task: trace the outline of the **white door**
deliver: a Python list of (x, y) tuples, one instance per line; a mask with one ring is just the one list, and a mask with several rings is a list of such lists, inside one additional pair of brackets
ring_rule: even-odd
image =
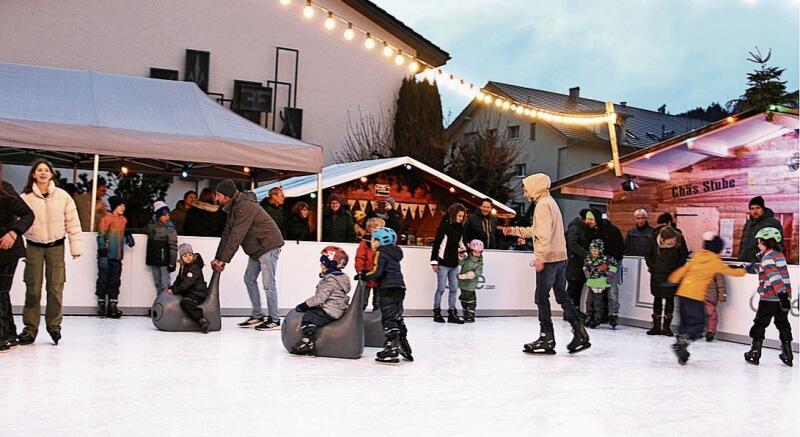
[(677, 226), (683, 234), (688, 246), (689, 251), (695, 251), (702, 248), (702, 236), (704, 232), (711, 231), (718, 235), (719, 229), (719, 212), (717, 208), (709, 207), (676, 207), (676, 218)]

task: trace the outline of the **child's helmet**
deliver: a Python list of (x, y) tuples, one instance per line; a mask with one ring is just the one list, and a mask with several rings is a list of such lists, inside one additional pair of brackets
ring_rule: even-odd
[(468, 247), (472, 250), (476, 251), (480, 253), (484, 250), (484, 244), (481, 240), (477, 239), (472, 239), (474, 240), (470, 241)]
[(596, 249), (602, 252), (604, 249), (604, 242), (600, 239), (594, 239), (590, 244), (590, 250), (592, 249)]
[(342, 248), (335, 246), (326, 246), (321, 252), (320, 263), (330, 270), (342, 270), (347, 265), (349, 258), (346, 252)]
[(357, 210), (353, 213), (354, 219), (356, 222), (360, 221), (365, 218), (366, 218), (366, 214), (364, 211), (360, 210)]
[(378, 240), (381, 246), (388, 246), (396, 244), (397, 238), (397, 234), (393, 229), (386, 227), (382, 227), (375, 230), (372, 234), (372, 238)]
[(783, 239), (779, 230), (773, 227), (767, 227), (761, 229), (756, 233), (755, 238), (765, 240), (774, 240), (779, 243)]

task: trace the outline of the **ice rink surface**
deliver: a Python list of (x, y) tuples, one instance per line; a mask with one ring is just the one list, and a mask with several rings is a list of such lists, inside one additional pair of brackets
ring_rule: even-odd
[(764, 348), (760, 367), (749, 365), (741, 358), (748, 346), (724, 342), (696, 342), (691, 345), (689, 365), (679, 366), (670, 348), (673, 338), (646, 336), (643, 329), (621, 326), (614, 332), (606, 327), (590, 330), (592, 349), (569, 356), (565, 347), (571, 337), (567, 323), (556, 321), (557, 355), (532, 356), (521, 353), (522, 345), (538, 336), (538, 323), (533, 317), (481, 318), (473, 325), (434, 324), (429, 318), (406, 318), (416, 361), (390, 366), (373, 362), (377, 349), (367, 348), (359, 361), (290, 356), (281, 345), (279, 331), (261, 332), (236, 327), (239, 318), (223, 318), (223, 331), (209, 334), (158, 332), (145, 317), (128, 317), (118, 320), (89, 317), (65, 317), (62, 343), (55, 348), (43, 328), (35, 344), (0, 353), (0, 406), (3, 436), (124, 435), (328, 436), (349, 435), (461, 436), (552, 435), (579, 436), (787, 436), (796, 433), (800, 386), (797, 366), (790, 368), (780, 363), (777, 350)]

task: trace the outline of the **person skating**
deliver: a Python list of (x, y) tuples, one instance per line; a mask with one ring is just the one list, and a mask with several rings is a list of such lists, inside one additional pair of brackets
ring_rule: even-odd
[(478, 278), (483, 274), (483, 262), (482, 253), (484, 249), (484, 242), (478, 239), (474, 239), (468, 243), (469, 256), (463, 258), (459, 261), (460, 269), (458, 276), (459, 287), (461, 290), (460, 299), (462, 307), (464, 311), (464, 322), (471, 323), (475, 322), (475, 317), (477, 302), (476, 290), (478, 282)]
[(659, 335), (672, 336), (671, 326), (674, 310), (674, 296), (677, 288), (667, 282), (667, 277), (685, 263), (688, 256), (688, 252), (682, 234), (670, 226), (666, 225), (654, 231), (654, 238), (650, 241), (651, 247), (648, 255), (645, 259), (650, 275), (650, 291), (654, 298), (652, 310), (653, 327), (647, 331), (647, 335)]
[(793, 339), (788, 316), (791, 306), (791, 288), (786, 259), (782, 252), (781, 240), (782, 236), (778, 228), (768, 227), (758, 231), (755, 236), (759, 251), (756, 255), (758, 261), (750, 264), (746, 268), (748, 272), (758, 274), (759, 283), (757, 291), (760, 297), (757, 312), (749, 334), (752, 339), (752, 345), (750, 350), (743, 355), (748, 363), (758, 365), (760, 361), (761, 351), (766, 329), (772, 319), (780, 335), (781, 347), (780, 360), (788, 366), (793, 366), (793, 355), (791, 344)]
[(98, 299), (97, 314), (102, 317), (119, 318), (124, 314), (118, 307), (118, 300), (122, 269), (122, 262), (124, 254), (124, 245), (133, 246), (133, 238), (126, 231), (127, 220), (124, 215), (126, 208), (124, 199), (119, 196), (111, 196), (109, 200), (111, 211), (103, 216), (98, 224), (97, 235), (97, 243), (98, 275), (96, 283), (96, 295)]
[(184, 313), (199, 326), (204, 333), (209, 333), (210, 323), (204, 316), (203, 311), (199, 306), (205, 300), (208, 295), (208, 286), (204, 278), (203, 271), (204, 263), (200, 253), (194, 253), (191, 244), (185, 243), (178, 246), (178, 258), (180, 265), (180, 269), (175, 281), (164, 293), (177, 295), (182, 297), (180, 306)]
[[(599, 239), (595, 239), (590, 244), (590, 250), (584, 262), (584, 272), (586, 279), (586, 305), (587, 323), (590, 328), (595, 328), (602, 323), (603, 315), (603, 294), (608, 292), (616, 278), (617, 269), (615, 260), (604, 253), (604, 245), (603, 241)], [(616, 321), (610, 319), (609, 322), (613, 329), (616, 325)]]
[(590, 339), (573, 303), (566, 294), (566, 269), (567, 251), (561, 212), (556, 202), (550, 195), (549, 191), (551, 180), (546, 174), (539, 173), (526, 177), (523, 181), (524, 195), (536, 203), (531, 227), (503, 227), (503, 234), (534, 239), (534, 257), (536, 276), (535, 302), (538, 309), (540, 325), (540, 335), (538, 339), (524, 345), (523, 352), (538, 354), (555, 354), (555, 344), (549, 298), (551, 288), (565, 313), (565, 318), (572, 325), (573, 337), (567, 348), (570, 353), (576, 353), (591, 348)]
[(412, 350), (407, 338), (407, 329), (403, 319), (403, 302), (406, 290), (400, 263), (403, 257), (402, 249), (396, 245), (398, 235), (390, 227), (380, 227), (372, 233), (372, 246), (375, 250), (373, 268), (363, 276), (366, 281), (375, 281), (379, 283), (378, 293), (382, 324), (386, 340), (382, 351), (378, 352), (375, 360), (380, 363), (399, 363), (398, 354), (408, 361), (413, 361)]
[(297, 311), (303, 313), (300, 329), (303, 337), (291, 348), (290, 353), (297, 355), (314, 355), (318, 329), (342, 317), (349, 306), (349, 294), (351, 287), (350, 279), (342, 271), (348, 263), (348, 256), (342, 248), (335, 246), (327, 246), (322, 250), (320, 258), (321, 279), (316, 287), (315, 294), (295, 307)]

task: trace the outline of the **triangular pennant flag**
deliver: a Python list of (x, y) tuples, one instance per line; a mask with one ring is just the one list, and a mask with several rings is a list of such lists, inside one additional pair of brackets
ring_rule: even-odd
[(428, 204), (428, 206), (430, 210), (432, 216), (436, 216), (435, 215), (437, 209), (437, 205), (435, 204)]
[(350, 209), (352, 209), (356, 203), (356, 200), (352, 199), (349, 199), (347, 202)]
[(358, 203), (362, 211), (366, 211), (366, 209), (368, 201), (366, 200), (358, 200)]
[(411, 212), (412, 218), (412, 219), (416, 218), (419, 205), (417, 204), (410, 204), (409, 207)]
[(378, 202), (376, 201), (371, 201), (371, 205), (373, 210), (374, 211), (378, 209)]
[(401, 216), (404, 217), (407, 215), (407, 214), (409, 210), (409, 205), (407, 204), (402, 203), (400, 204)]

